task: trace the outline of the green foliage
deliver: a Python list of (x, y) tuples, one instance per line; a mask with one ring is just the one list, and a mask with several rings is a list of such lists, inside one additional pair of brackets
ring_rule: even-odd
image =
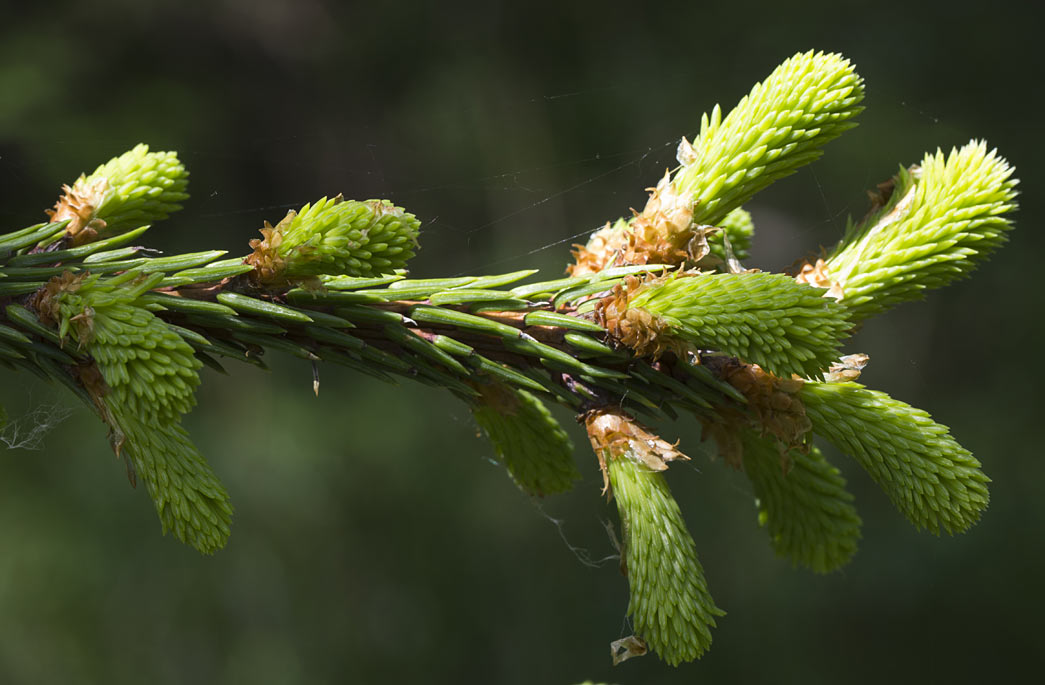
[(987, 486), (989, 480), (982, 471), (980, 462), (958, 444), (949, 433), (947, 427), (934, 422), (926, 412), (891, 398), (884, 393), (868, 389), (857, 383), (821, 383), (809, 382), (802, 388), (801, 396), (815, 432), (855, 459), (886, 493), (901, 512), (915, 525), (935, 533), (941, 528), (950, 533), (961, 532), (976, 522), (989, 501)]
[[(863, 109), (858, 105), (863, 97), (862, 80), (840, 55), (809, 52), (794, 55), (774, 70), (765, 81), (755, 86), (723, 120), (719, 106), (701, 120), (701, 131), (692, 144), (684, 139), (676, 151), (680, 167), (660, 180), (643, 212), (626, 221), (622, 219), (592, 234), (586, 246), (574, 252), (577, 262), (572, 268), (575, 274), (627, 263), (663, 263), (677, 265), (703, 259), (703, 226), (724, 224), (742, 254), (747, 249), (752, 228), (743, 214), (729, 216), (761, 189), (821, 156), (821, 146), (857, 124), (851, 120)], [(721, 261), (725, 260), (721, 236), (711, 238), (707, 247)]]
[(179, 421), (155, 424), (148, 415), (134, 414), (116, 409), (114, 404), (107, 403), (113, 418), (112, 428), (122, 434), (121, 454), (125, 454), (133, 461), (135, 470), (143, 479), (156, 508), (164, 533), (173, 532), (178, 539), (205, 554), (211, 554), (223, 548), (230, 534), (231, 517), (233, 512), (228, 493), (210, 466), (198, 451)]
[(826, 573), (844, 566), (855, 554), (860, 536), (861, 521), (852, 503), (854, 498), (845, 488), (845, 480), (837, 469), (829, 463), (814, 445), (807, 451), (792, 449), (784, 455), (775, 443), (750, 431), (742, 431), (741, 436), (743, 444), (743, 465), (756, 497), (759, 524), (767, 528), (774, 551), (795, 565), (801, 565), (819, 573)]
[(92, 376), (92, 367), (80, 367), (81, 382), (91, 395), (100, 416), (110, 426), (110, 439), (117, 455), (130, 459), (129, 474), (142, 476), (160, 517), (164, 532), (173, 531), (177, 538), (208, 554), (223, 547), (228, 536), (232, 512), (227, 492), (180, 425), (181, 416), (195, 405), (195, 389), (199, 384), (198, 370), (202, 365), (189, 344), (139, 302), (141, 295), (162, 280), (162, 273), (148, 278), (133, 271), (103, 282), (98, 276), (65, 278), (54, 283), (40, 307), (58, 322), (60, 337), (68, 336), (92, 359), (102, 382)]
[(131, 150), (101, 165), (88, 176), (81, 175), (73, 185), (72, 192), (89, 197), (93, 210), (83, 223), (91, 223), (98, 228), (99, 236), (111, 236), (164, 219), (182, 207), (180, 203), (187, 199), (188, 173), (174, 152), (149, 152), (148, 145), (140, 144)]
[(274, 229), (275, 235), (269, 238), (273, 251), (285, 262), (284, 271), (287, 276), (310, 276), (324, 274), (355, 276), (389, 273), (404, 266), (413, 255), (420, 224), (416, 217), (391, 203), (383, 200), (345, 201), (340, 197), (322, 198), (313, 204), (307, 204), (297, 212), (291, 212)]
[(197, 369), (202, 365), (194, 358), (192, 348), (158, 318), (135, 301), (151, 286), (155, 286), (161, 277), (101, 280), (95, 275), (78, 282), (76, 278), (57, 283), (58, 291), (53, 297), (58, 309), (59, 334), (63, 339), (67, 334), (95, 361), (113, 395), (113, 402), (135, 414), (150, 415), (169, 420), (189, 411), (195, 403), (194, 392), (199, 383)]
[(527, 494), (544, 495), (565, 492), (573, 488), (573, 483), (581, 478), (573, 460), (573, 446), (568, 436), (541, 401), (525, 390), (515, 390), (501, 383), (492, 383), (480, 386), (481, 396), (472, 406), (473, 416), (492, 444), (515, 483)]
[(982, 141), (973, 141), (946, 156), (940, 151), (926, 155), (920, 166), (900, 170), (894, 179), (886, 203), (857, 225), (850, 225), (843, 240), (827, 260), (828, 276), (841, 287), (844, 302), (855, 320), (863, 319), (903, 302), (923, 298), (926, 290), (941, 287), (964, 276), (1005, 242), (1012, 223), (1005, 215), (1015, 208), (1016, 180), (1012, 178), (1013, 168)]
[(707, 239), (710, 253), (723, 262), (727, 262), (728, 256), (725, 249), (725, 239), (728, 239), (733, 257), (741, 262), (748, 258), (754, 231), (754, 224), (750, 213), (742, 208), (736, 208), (718, 222), (717, 226), (721, 231), (712, 233)]
[[(536, 272), (425, 279), (404, 278), (420, 227), (416, 217), (384, 200), (320, 199), (263, 230), (249, 257), (227, 259), (217, 250), (156, 258), (131, 242), (184, 201), (187, 175), (174, 153), (137, 147), (78, 180), (57, 203), (51, 221), (0, 236), (0, 365), (62, 383), (93, 408), (109, 426), (113, 448), (145, 482), (165, 530), (207, 554), (226, 544), (232, 511), (227, 494), (180, 424), (194, 404), (202, 364), (221, 370), (226, 359), (264, 366), (265, 351), (286, 352), (313, 365), (316, 390), (319, 364), (339, 364), (387, 381), (403, 377), (445, 389), (468, 404), (516, 483), (529, 494), (564, 492), (578, 478), (569, 439), (543, 403), (555, 400), (582, 417), (623, 521), (631, 614), (636, 631), (669, 664), (695, 659), (709, 647), (717, 615), (689, 534), (663, 472), (683, 453), (633, 420), (631, 414), (662, 420), (695, 415), (732, 463), (743, 463), (758, 500), (759, 516), (778, 555), (822, 573), (842, 566), (855, 552), (860, 523), (840, 473), (811, 445), (809, 428), (855, 458), (916, 526), (959, 533), (974, 523), (988, 503), (987, 481), (977, 461), (924, 412), (851, 382), (819, 382), (856, 378), (859, 368), (836, 363), (852, 324), (966, 274), (1005, 240), (1017, 183), (1007, 163), (981, 143), (926, 157), (921, 166), (904, 171), (827, 259), (806, 266), (798, 277), (741, 270), (730, 258), (746, 259), (754, 226), (741, 205), (766, 186), (820, 156), (822, 145), (853, 126), (864, 90), (851, 65), (838, 55), (808, 52), (787, 60), (724, 117), (718, 107), (703, 118), (699, 138), (679, 145), (680, 169), (661, 180), (642, 213), (600, 231), (577, 253), (572, 277), (516, 284)], [(784, 459), (770, 436), (786, 444)]]
[(742, 99), (724, 119), (718, 106), (702, 117), (700, 133), (690, 147), (680, 145), (679, 160), (681, 167), (673, 177), (679, 193), (693, 197), (694, 222), (715, 225), (765, 187), (822, 155), (820, 147), (857, 124), (851, 120), (862, 110), (863, 84), (850, 63), (837, 54), (810, 52), (788, 58)]
[(678, 336), (703, 349), (715, 349), (759, 365), (774, 374), (787, 377), (794, 373), (809, 377), (825, 370), (838, 356), (839, 345), (850, 327), (844, 308), (821, 296), (821, 292), (781, 274), (757, 273), (728, 274), (722, 273), (690, 277), (670, 278), (641, 289), (630, 299), (629, 306), (647, 311), (670, 327), (672, 335)]
[(697, 559), (693, 540), (664, 478), (626, 454), (608, 459), (607, 464), (612, 490), (624, 528), (625, 560), (631, 595), (628, 611), (633, 620), (636, 633), (644, 638), (666, 663), (674, 665), (700, 657), (710, 646), (712, 639), (710, 628), (716, 627), (715, 618), (726, 614), (716, 606), (708, 591), (702, 567)]

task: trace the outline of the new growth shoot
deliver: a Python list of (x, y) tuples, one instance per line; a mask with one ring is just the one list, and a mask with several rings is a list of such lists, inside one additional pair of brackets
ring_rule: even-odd
[(846, 565), (857, 549), (861, 522), (841, 474), (813, 444), (818, 435), (860, 464), (915, 527), (958, 534), (974, 524), (988, 505), (987, 479), (975, 458), (925, 412), (855, 382), (868, 358), (845, 350), (848, 335), (875, 315), (965, 276), (1006, 241), (1017, 192), (1010, 165), (982, 141), (928, 154), (880, 186), (867, 217), (848, 225), (838, 245), (786, 274), (744, 267), (755, 226), (743, 206), (760, 190), (820, 157), (824, 145), (856, 125), (864, 82), (840, 55), (808, 52), (788, 58), (725, 115), (717, 105), (678, 146), (678, 166), (658, 181), (643, 211), (608, 223), (576, 250), (566, 278), (537, 279), (534, 271), (451, 278), (412, 278), (405, 269), (417, 248), (418, 218), (388, 201), (322, 198), (261, 229), (261, 239), (245, 227), (243, 255), (213, 250), (160, 257), (140, 245), (143, 234), (186, 200), (188, 175), (174, 152), (153, 152), (142, 144), (66, 186), (46, 222), (0, 235), (0, 366), (64, 385), (98, 415), (133, 484), (141, 481), (155, 504), (162, 530), (208, 555), (221, 549), (229, 537), (233, 510), (229, 494), (181, 424), (194, 405), (200, 369), (239, 362), (264, 368), (268, 352), (288, 353), (316, 365), (337, 364), (386, 380), (402, 377), (444, 389), (470, 408), (514, 482), (529, 496), (568, 492), (580, 476), (569, 437), (546, 407), (549, 402), (569, 407), (586, 427), (607, 495), (617, 504), (624, 534), (622, 566), (632, 593), (628, 607), (636, 635), (625, 639), (627, 656), (651, 650), (672, 666), (698, 658), (711, 646), (718, 609), (679, 504), (669, 489), (671, 465), (685, 459), (684, 446), (653, 432), (643, 420), (697, 420), (725, 463), (750, 478), (758, 515), (776, 555), (821, 574)]

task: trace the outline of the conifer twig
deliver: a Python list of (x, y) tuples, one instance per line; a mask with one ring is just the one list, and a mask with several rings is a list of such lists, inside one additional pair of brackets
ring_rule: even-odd
[(847, 335), (874, 315), (966, 275), (1005, 241), (1016, 204), (1013, 168), (982, 141), (929, 155), (881, 187), (865, 220), (851, 225), (834, 251), (802, 265), (794, 276), (743, 268), (755, 227), (743, 206), (756, 192), (819, 157), (823, 145), (855, 125), (864, 86), (850, 63), (839, 55), (807, 52), (788, 59), (723, 117), (718, 106), (702, 119), (699, 135), (679, 145), (679, 167), (659, 180), (642, 212), (599, 229), (576, 251), (568, 276), (537, 280), (535, 271), (448, 278), (412, 278), (405, 269), (417, 248), (419, 220), (390, 201), (322, 198), (263, 228), (239, 256), (215, 249), (163, 257), (139, 243), (151, 224), (167, 218), (187, 197), (187, 173), (174, 152), (152, 152), (142, 144), (67, 185), (46, 222), (0, 235), (0, 366), (63, 384), (97, 413), (133, 484), (143, 480), (165, 531), (208, 555), (223, 547), (231, 531), (232, 500), (180, 422), (194, 403), (202, 366), (221, 371), (233, 360), (264, 368), (269, 352), (287, 353), (317, 365), (335, 363), (390, 382), (402, 377), (445, 389), (468, 406), (519, 489), (534, 497), (566, 492), (579, 477), (570, 439), (545, 405), (555, 402), (573, 411), (584, 424), (604, 479), (604, 492), (616, 501), (624, 529), (623, 565), (632, 594), (627, 608), (637, 634), (622, 640), (631, 656), (651, 648), (672, 665), (698, 658), (710, 647), (718, 610), (666, 472), (684, 453), (639, 421), (694, 417), (727, 464), (745, 471), (757, 498), (758, 516), (777, 554), (820, 573), (838, 569), (854, 555), (861, 527), (844, 480), (812, 442), (818, 435), (857, 461), (915, 526), (955, 533), (967, 530), (988, 506), (987, 479), (977, 460), (925, 412), (856, 383), (867, 355), (841, 355)]

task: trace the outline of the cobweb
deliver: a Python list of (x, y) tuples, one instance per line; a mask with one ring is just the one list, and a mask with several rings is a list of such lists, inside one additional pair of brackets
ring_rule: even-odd
[(17, 449), (38, 451), (43, 448), (43, 439), (53, 428), (68, 418), (72, 413), (72, 408), (56, 403), (45, 403), (37, 406), (21, 416), (9, 422), (0, 429), (0, 441), (9, 449)]

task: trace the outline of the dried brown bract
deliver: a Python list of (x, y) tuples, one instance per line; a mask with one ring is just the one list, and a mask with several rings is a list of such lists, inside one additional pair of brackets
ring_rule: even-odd
[(69, 221), (65, 229), (66, 233), (71, 239), (74, 246), (88, 243), (95, 239), (100, 231), (105, 228), (107, 222), (94, 216), (110, 189), (110, 184), (106, 178), (100, 178), (89, 185), (82, 176), (73, 186), (63, 185), (63, 194), (56, 203), (54, 209), (45, 210), (52, 222)]
[(681, 459), (688, 461), (688, 457), (676, 449), (676, 445), (669, 443), (651, 432), (626, 413), (615, 407), (607, 407), (588, 412), (583, 418), (593, 450), (598, 458), (603, 477), (603, 494), (609, 490), (609, 482), (606, 459), (629, 458), (640, 462), (652, 471), (663, 471), (668, 469), (668, 462)]
[[(85, 273), (75, 274), (71, 271), (66, 271), (61, 274), (53, 277), (30, 297), (27, 303), (28, 307), (33, 310), (44, 324), (55, 327), (61, 319), (59, 294), (78, 291), (89, 274)], [(90, 332), (90, 323), (79, 315), (73, 319), (80, 319), (77, 326), (87, 326), (87, 330), (79, 331), (87, 335), (78, 336), (81, 341), (88, 339)]]
[(844, 293), (840, 284), (832, 279), (828, 273), (825, 260), (819, 257), (814, 265), (806, 261), (801, 264), (795, 279), (797, 283), (807, 283), (815, 287), (827, 289), (826, 296), (839, 300), (843, 299)]
[(823, 375), (826, 382), (848, 382), (858, 380), (864, 367), (869, 363), (869, 357), (867, 354), (860, 353), (842, 356), (839, 361), (831, 365), (828, 372)]
[(571, 250), (575, 263), (567, 266), (567, 273), (572, 276), (580, 276), (601, 271), (615, 264), (619, 255), (623, 254), (628, 244), (629, 238), (629, 232), (626, 225), (611, 225), (608, 221), (605, 226), (594, 233), (586, 245), (575, 244)]
[[(716, 375), (729, 383), (748, 399), (747, 407), (755, 422), (755, 428), (763, 435), (771, 435), (779, 442), (783, 456), (792, 448), (804, 449), (807, 443), (807, 436), (812, 427), (799, 394), (805, 382), (798, 378), (780, 378), (765, 371), (757, 365), (744, 363), (734, 358), (720, 357), (707, 357), (704, 362)], [(743, 460), (737, 431), (727, 426), (705, 422), (705, 428), (716, 441), (726, 460), (738, 468)], [(738, 420), (742, 415), (737, 411), (732, 420)]]
[(640, 637), (633, 635), (612, 642), (610, 646), (613, 665), (616, 666), (631, 658), (643, 656), (648, 653), (648, 644)]
[(266, 220), (263, 228), (259, 230), (263, 238), (250, 240), (249, 245), (254, 251), (243, 261), (255, 268), (250, 277), (258, 284), (269, 284), (283, 281), (287, 262), (279, 255), (279, 248), (283, 241), (283, 231), (293, 220), (298, 214), (292, 210), (280, 222), (273, 226)]
[(699, 156), (699, 153), (689, 140), (684, 135), (676, 149), (676, 158), (680, 165), (689, 166), (696, 162)]
[(606, 329), (612, 338), (635, 351), (636, 355), (656, 359), (669, 351), (676, 351), (680, 343), (669, 336), (670, 328), (657, 317), (640, 308), (630, 308), (629, 304), (631, 299), (642, 286), (657, 280), (644, 282), (635, 276), (630, 276), (614, 287), (612, 292), (597, 303), (594, 312), (595, 321)]
[[(865, 218), (873, 215), (889, 204), (896, 187), (896, 178), (891, 178), (883, 182), (877, 184), (875, 190), (868, 190), (867, 193), (870, 203), (870, 207)], [(919, 168), (916, 166), (911, 168), (912, 172)]]
[(674, 265), (699, 261), (709, 253), (706, 235), (711, 227), (693, 224), (693, 199), (688, 195), (680, 194), (670, 177), (667, 171), (656, 187), (647, 189), (652, 192), (642, 213), (636, 212), (629, 223), (608, 224), (593, 235), (586, 246), (574, 246), (575, 263), (567, 269), (571, 275), (578, 276), (603, 270), (612, 266), (627, 265), (661, 264)]

